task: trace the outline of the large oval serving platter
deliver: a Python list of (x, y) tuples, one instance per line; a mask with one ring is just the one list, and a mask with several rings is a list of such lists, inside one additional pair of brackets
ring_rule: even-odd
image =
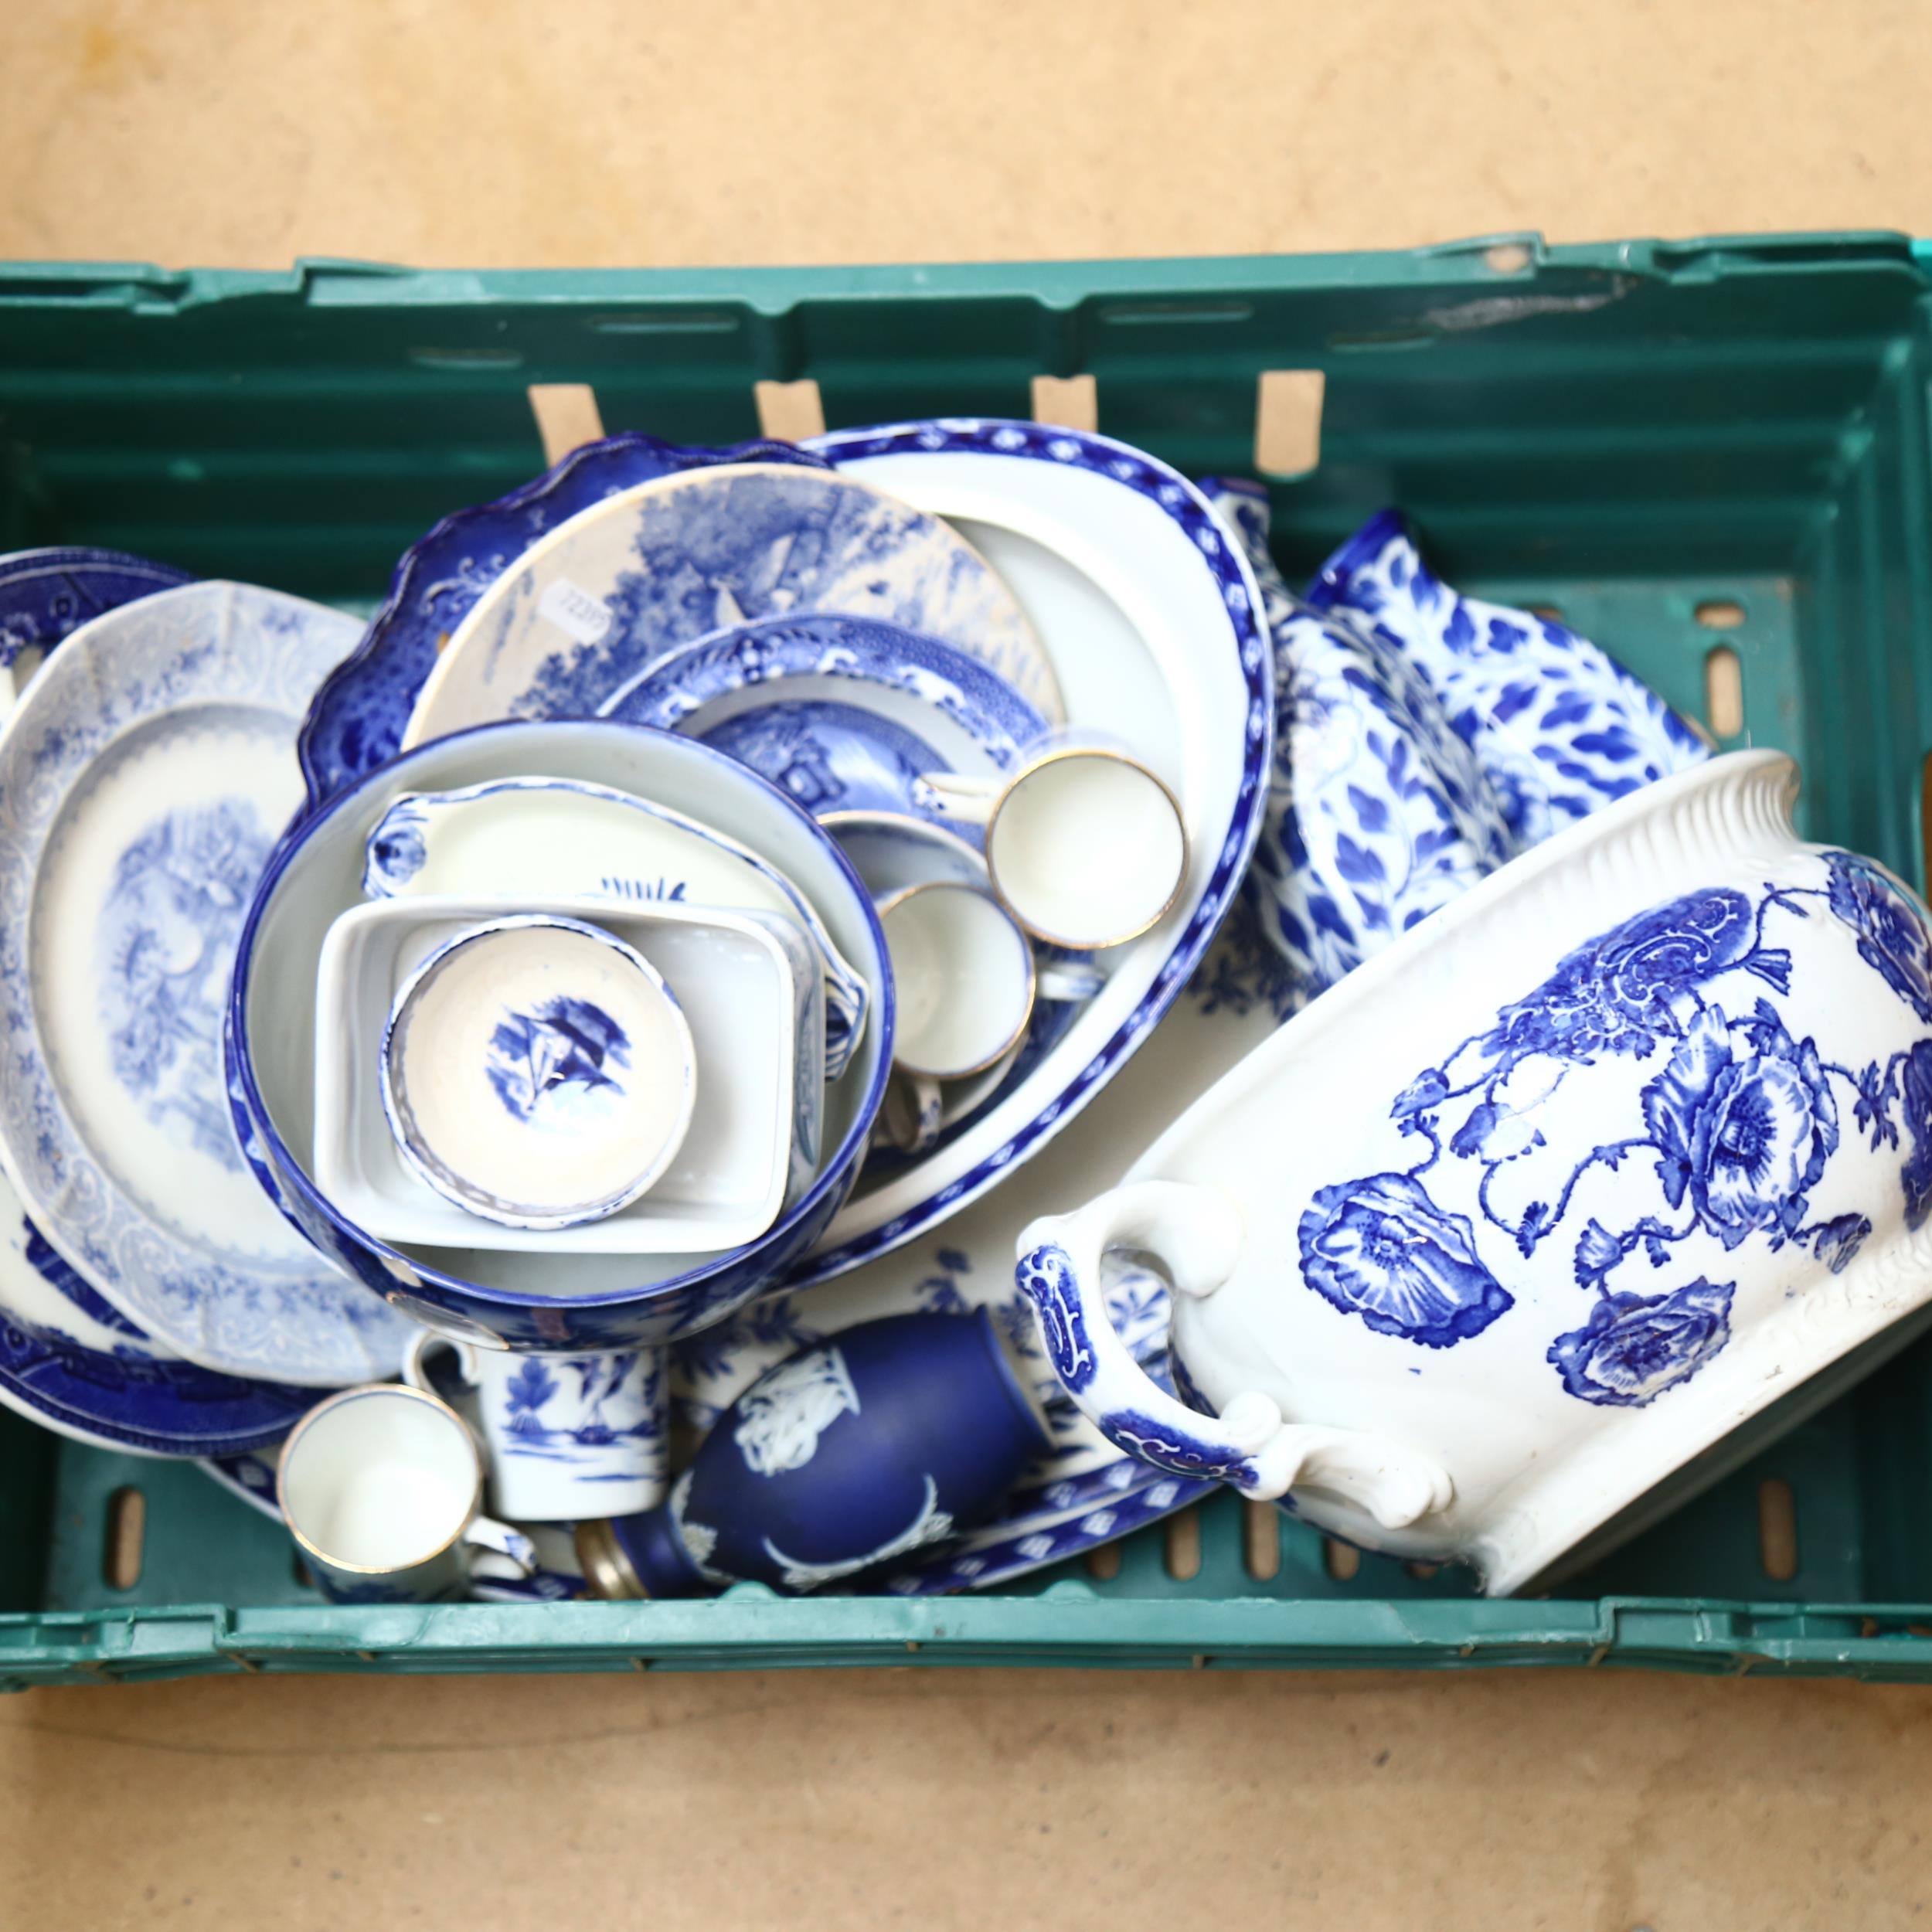
[(294, 737), (313, 691), (360, 634), (355, 620), (298, 599), (244, 585), (212, 582), (168, 590), (107, 613), (74, 632), (32, 679), (0, 740), (0, 1160), (46, 1240), (107, 1301), (153, 1337), (208, 1369), (308, 1386), (333, 1386), (393, 1372), (407, 1329), (398, 1316), (318, 1257), (267, 1201), (247, 1168), (230, 1121), (219, 1035), (238, 927), (268, 852), (302, 794)]
[(1190, 845), (1189, 873), (1174, 910), (1151, 932), (1102, 957), (1111, 977), (1055, 1046), (925, 1158), (888, 1175), (849, 1201), (791, 1279), (796, 1286), (829, 1279), (911, 1241), (968, 1206), (1069, 1125), (1145, 1040), (1198, 965), (1233, 900), (1260, 830), (1272, 732), (1271, 659), (1249, 566), (1198, 491), (1167, 464), (1111, 439), (1027, 423), (970, 419), (831, 433), (810, 444), (839, 468), (958, 525), (1004, 578), (1048, 646), (1073, 726), (1124, 740), (1168, 782), (1181, 800)]

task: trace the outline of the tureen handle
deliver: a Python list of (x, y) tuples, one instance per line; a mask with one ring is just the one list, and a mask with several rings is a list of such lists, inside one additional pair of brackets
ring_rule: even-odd
[(1430, 1457), (1368, 1432), (1286, 1423), (1275, 1400), (1258, 1390), (1238, 1395), (1218, 1417), (1200, 1413), (1167, 1393), (1147, 1375), (1111, 1327), (1100, 1283), (1100, 1257), (1110, 1247), (1128, 1246), (1157, 1257), (1179, 1294), (1210, 1294), (1233, 1274), (1244, 1239), (1240, 1211), (1227, 1197), (1201, 1185), (1152, 1180), (1119, 1187), (1069, 1215), (1039, 1219), (1026, 1228), (1019, 1241), (1018, 1284), (1032, 1301), (1050, 1360), (1074, 1402), (1117, 1447), (1139, 1459), (1184, 1475), (1219, 1478), (1255, 1499), (1274, 1500), (1299, 1481), (1332, 1492), (1362, 1508), (1385, 1528), (1400, 1529), (1448, 1504), (1454, 1493), (1450, 1476)]

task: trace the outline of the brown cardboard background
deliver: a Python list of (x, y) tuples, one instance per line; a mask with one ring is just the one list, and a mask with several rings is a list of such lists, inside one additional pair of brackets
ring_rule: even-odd
[[(1302, 1924), (1617, 1931), (1906, 1926), (1932, 1890), (1923, 1792), (1932, 1768), (1932, 1691), (1529, 1670), (1435, 1677), (934, 1672), (459, 1680), (247, 1679), (35, 1693), (0, 1702), (0, 1927), (470, 1927)], [(243, 0), (18, 0), (0, 16), (0, 254), (281, 266), (298, 252), (472, 264), (791, 262), (1364, 247), (1539, 226), (1556, 239), (1818, 226), (1932, 229), (1931, 9), (1859, 0), (1835, 5), (1253, 3), (771, 5), (342, 0), (316, 9)]]

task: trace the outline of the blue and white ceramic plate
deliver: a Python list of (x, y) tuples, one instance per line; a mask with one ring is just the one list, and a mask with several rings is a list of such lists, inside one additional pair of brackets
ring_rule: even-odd
[(1002, 679), (964, 651), (888, 624), (822, 612), (764, 621), (719, 632), (673, 653), (611, 696), (599, 714), (695, 736), (754, 768), (813, 814), (884, 811), (937, 820), (920, 777), (929, 771), (996, 773), (1016, 766), (1023, 747), (1048, 728), (1040, 713)]
[(1660, 777), (1703, 763), (1711, 750), (1685, 719), (1601, 649), (1553, 620), (1459, 594), (1430, 572), (1400, 515), (1381, 512), (1325, 563), (1308, 596), (1317, 607), (1346, 617), (1400, 648), (1437, 689), (1455, 729), (1469, 744), (1498, 798), (1511, 836), (1523, 848)]
[(842, 469), (936, 514), (954, 519), (1007, 581), (1052, 655), (1073, 726), (1125, 742), (1175, 790), (1187, 823), (1190, 869), (1175, 907), (1154, 930), (1107, 956), (1107, 983), (1072, 1017), (1063, 1036), (1009, 1080), (992, 1104), (946, 1131), (931, 1154), (868, 1179), (794, 1276), (794, 1285), (828, 1279), (919, 1240), (1010, 1177), (1073, 1123), (1142, 1046), (1201, 960), (1236, 894), (1260, 827), (1272, 724), (1271, 666), (1251, 571), (1196, 488), (1160, 461), (1110, 439), (1023, 423), (965, 419), (839, 432), (814, 441)]
[(1246, 550), (1261, 591), (1274, 648), (1276, 727), (1266, 825), (1247, 885), (1263, 927), (1289, 963), (1304, 1002), (1506, 861), (1517, 848), (1488, 778), (1421, 670), (1389, 640), (1311, 607), (1290, 594), (1268, 553), (1269, 501), (1260, 485), (1211, 478), (1202, 488)]
[(611, 695), (678, 646), (758, 618), (826, 611), (884, 621), (949, 642), (983, 661), (1049, 719), (1063, 715), (1052, 665), (1017, 604), (987, 562), (947, 524), (874, 488), (841, 475), (789, 465), (744, 464), (658, 477), (584, 511), (536, 543), (482, 595), (441, 653), (418, 699), (403, 740), (407, 747), (504, 717), (551, 718), (593, 715)]
[[(570, 1600), (585, 1595), (583, 1577), (575, 1554), (570, 1524), (522, 1523), (515, 1525), (534, 1544), (539, 1566), (529, 1578), (474, 1578), (467, 1593), (474, 1600), (509, 1604)], [(202, 1458), (199, 1467), (218, 1486), (278, 1523), (283, 1521), (277, 1493), (277, 1451), (263, 1453), (227, 1454)]]
[(253, 1177), (230, 1123), (219, 1037), (235, 940), (258, 874), (301, 791), (294, 739), (309, 695), (358, 634), (354, 621), (302, 600), (247, 586), (212, 582), (166, 590), (104, 614), (75, 632), (31, 682), (0, 741), (0, 1159), (47, 1242), (104, 1298), (158, 1340), (209, 1369), (309, 1386), (335, 1386), (393, 1372), (407, 1325), (377, 1299), (332, 1268), (275, 1213)]
[(403, 556), (388, 597), (356, 648), (315, 692), (298, 747), (311, 803), (321, 803), (400, 750), (410, 715), (440, 653), (485, 590), (540, 538), (590, 505), (651, 478), (694, 468), (748, 462), (825, 468), (825, 460), (784, 443), (763, 440), (726, 448), (682, 447), (638, 434), (625, 434), (583, 446), (543, 474), (498, 500), (450, 514)]
[(168, 1457), (233, 1454), (279, 1440), (315, 1399), (314, 1391), (224, 1376), (179, 1359), (96, 1294), (22, 1215), (11, 1187), (0, 1179), (0, 1403), (60, 1434), (97, 1446)]
[(58, 546), (26, 550), (0, 556), (0, 668), (11, 665), (24, 651), (49, 650), (81, 625), (111, 609), (192, 580), (186, 573), (131, 555), (89, 546)]

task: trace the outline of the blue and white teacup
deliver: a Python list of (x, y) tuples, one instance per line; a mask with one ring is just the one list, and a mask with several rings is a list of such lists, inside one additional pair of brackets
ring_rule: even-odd
[(281, 1512), (321, 1592), (341, 1603), (428, 1602), (462, 1596), (474, 1575), (529, 1577), (538, 1566), (535, 1547), (519, 1531), (480, 1514), (484, 1471), (478, 1443), (462, 1418), (439, 1398), (415, 1388), (379, 1383), (339, 1392), (311, 1410), (287, 1437), (281, 1454), (278, 1481)]
[[(403, 1370), (406, 1383), (436, 1394), (450, 1393), (471, 1413), (488, 1451), (490, 1503), (503, 1515), (520, 1522), (566, 1521), (634, 1513), (662, 1500), (668, 1484), (668, 1411), (663, 1355), (655, 1349), (567, 1356), (483, 1350), (425, 1331), (411, 1341)], [(450, 1350), (461, 1387), (432, 1370), (434, 1356)]]

